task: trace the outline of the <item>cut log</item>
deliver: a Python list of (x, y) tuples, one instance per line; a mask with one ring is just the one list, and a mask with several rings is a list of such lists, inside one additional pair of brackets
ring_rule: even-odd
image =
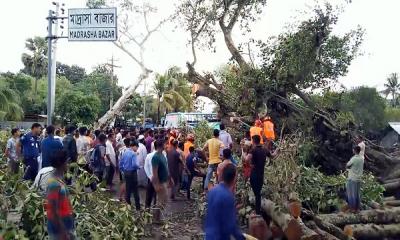
[(384, 210), (378, 209), (362, 211), (354, 214), (352, 213), (327, 214), (323, 214), (318, 216), (322, 221), (328, 222), (337, 226), (341, 226), (342, 227), (346, 225), (355, 224), (365, 224), (370, 223), (381, 224), (385, 224), (400, 223), (400, 207), (396, 207), (398, 208), (386, 209)]
[(352, 227), (354, 236), (357, 239), (361, 240), (366, 239), (366, 240), (383, 239), (387, 238), (392, 239), (398, 239), (400, 235), (400, 224), (381, 225), (371, 224), (358, 224), (354, 225), (349, 225)]
[(322, 239), (329, 240), (338, 240), (340, 239), (336, 237), (325, 231), (320, 229), (314, 221), (308, 221), (304, 223), (306, 226), (314, 231), (318, 234), (322, 236)]
[(331, 234), (332, 235), (341, 240), (349, 240), (353, 239), (354, 240), (354, 238), (349, 237), (338, 227), (330, 223), (323, 220), (318, 216), (313, 214), (311, 211), (304, 209), (302, 211), (302, 215), (303, 215), (308, 218), (311, 218), (320, 229)]
[(395, 182), (391, 182), (383, 184), (383, 188), (384, 187), (386, 192), (394, 192), (392, 191), (396, 190), (400, 188), (400, 181), (393, 181)]
[(383, 198), (384, 203), (386, 201), (392, 201), (397, 199), (393, 196), (389, 196), (391, 197), (387, 197)]
[(384, 201), (384, 204), (385, 206), (398, 207), (400, 206), (400, 200), (391, 200), (389, 201)]
[(388, 179), (382, 182), (384, 183), (384, 184), (396, 182), (400, 182), (400, 178), (397, 178), (393, 179)]
[[(261, 207), (264, 212), (284, 231), (286, 235), (289, 240), (293, 240), (298, 239), (299, 234), (302, 240), (313, 240), (322, 239), (320, 235), (308, 228), (305, 224), (298, 220), (293, 218), (289, 214), (283, 213), (279, 207), (275, 203), (271, 201), (266, 199), (262, 199)], [(251, 198), (250, 201), (254, 203), (254, 198)]]

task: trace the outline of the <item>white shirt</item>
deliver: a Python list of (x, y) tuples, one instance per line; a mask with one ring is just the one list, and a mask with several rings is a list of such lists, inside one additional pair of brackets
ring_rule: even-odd
[(122, 135), (123, 134), (119, 133), (117, 134), (116, 135), (116, 142), (119, 143), (122, 139)]
[[(108, 155), (110, 159), (113, 166), (116, 166), (116, 156), (115, 151), (114, 149), (111, 141), (107, 140), (106, 143), (106, 155)], [(106, 161), (106, 166), (109, 166), (109, 164), (107, 160)]]
[(86, 154), (87, 150), (88, 152), (90, 148), (90, 146), (89, 142), (85, 136), (80, 135), (78, 139), (76, 140), (77, 150), (78, 154)]
[[(156, 151), (154, 151), (150, 153), (146, 156), (144, 165), (144, 169), (147, 177), (151, 180), (153, 175), (152, 170), (152, 166), (151, 162), (154, 155), (155, 155)], [(167, 155), (165, 151), (163, 151), (163, 154), (166, 158), (167, 156)]]
[(230, 146), (233, 142), (230, 134), (224, 130), (221, 130), (220, 133), (219, 138), (221, 142), (222, 142), (224, 146), (220, 151), (220, 155), (222, 155), (223, 150), (226, 149), (230, 148)]
[(32, 186), (33, 188), (38, 189), (38, 190), (41, 195), (45, 195), (47, 190), (48, 182), (49, 178), (51, 177), (54, 170), (54, 168), (52, 167), (47, 167), (40, 169), (40, 171), (38, 173)]
[(366, 146), (364, 142), (365, 141), (361, 141), (358, 145), (361, 149), (360, 153), (358, 154), (362, 157), (365, 158), (365, 152)]
[(141, 168), (143, 168), (144, 164), (147, 154), (147, 150), (144, 144), (140, 143), (139, 142), (138, 155), (138, 163)]

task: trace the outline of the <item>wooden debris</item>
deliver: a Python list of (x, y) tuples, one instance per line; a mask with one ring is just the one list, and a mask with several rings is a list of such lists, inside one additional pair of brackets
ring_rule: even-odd
[(380, 224), (385, 224), (400, 223), (400, 207), (396, 207), (398, 208), (394, 208), (382, 210), (378, 209), (362, 211), (358, 213), (350, 213), (328, 214), (324, 214), (317, 216), (323, 221), (328, 222), (337, 226), (343, 226), (353, 224), (365, 224), (369, 223)]
[(398, 239), (400, 235), (400, 224), (379, 225), (373, 224), (357, 224), (355, 225), (349, 225), (353, 228), (354, 237), (359, 240), (363, 240), (364, 239), (368, 240), (383, 239), (387, 238)]
[[(262, 199), (261, 207), (266, 214), (271, 217), (272, 220), (284, 231), (286, 235), (289, 240), (298, 240), (300, 235), (302, 240), (316, 240), (323, 238), (318, 234), (312, 230), (308, 228), (305, 224), (298, 220), (293, 218), (288, 214), (282, 212), (280, 208), (271, 201), (266, 199)], [(250, 200), (254, 202), (254, 198)]]

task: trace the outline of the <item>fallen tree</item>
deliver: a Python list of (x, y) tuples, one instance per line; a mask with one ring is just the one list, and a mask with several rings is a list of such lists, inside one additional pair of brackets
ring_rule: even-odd
[(365, 224), (369, 223), (380, 224), (385, 224), (400, 223), (400, 208), (392, 208), (390, 209), (382, 209), (384, 210), (378, 209), (361, 211), (358, 213), (349, 213), (327, 214), (322, 214), (318, 216), (322, 221), (330, 223), (337, 226), (342, 226), (354, 224)]
[(371, 224), (358, 224), (354, 225), (349, 225), (353, 230), (354, 237), (357, 239), (362, 240), (388, 239), (399, 239), (400, 233), (400, 224), (381, 225)]
[[(281, 208), (271, 201), (266, 199), (262, 199), (261, 206), (262, 210), (270, 217), (275, 224), (280, 227), (285, 234), (289, 240), (295, 239), (299, 239), (300, 236), (304, 240), (316, 240), (321, 239), (321, 236), (308, 227), (303, 223), (302, 223), (300, 219), (296, 219), (288, 214), (281, 211)], [(255, 199), (250, 197), (250, 202), (254, 203)]]

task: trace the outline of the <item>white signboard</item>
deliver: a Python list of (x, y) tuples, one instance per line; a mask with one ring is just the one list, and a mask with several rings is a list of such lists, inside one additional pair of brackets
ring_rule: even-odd
[(68, 9), (68, 41), (113, 41), (117, 40), (117, 12), (116, 8), (109, 8), (93, 9), (84, 8), (80, 9)]

